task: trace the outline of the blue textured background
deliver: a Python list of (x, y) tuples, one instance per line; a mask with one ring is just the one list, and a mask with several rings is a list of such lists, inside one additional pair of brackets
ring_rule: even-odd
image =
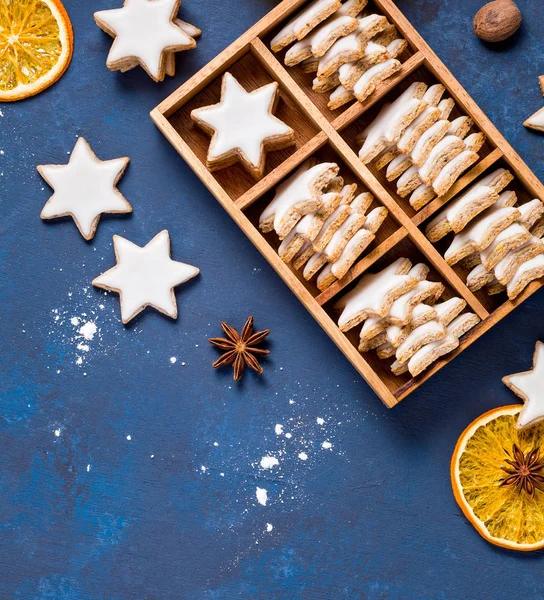
[[(499, 377), (528, 367), (536, 338), (544, 334), (544, 294), (538, 293), (395, 410), (388, 412), (149, 120), (147, 112), (276, 4), (271, 0), (185, 0), (183, 15), (205, 31), (196, 50), (181, 56), (176, 77), (158, 86), (139, 69), (120, 75), (104, 68), (110, 39), (93, 24), (93, 10), (118, 6), (119, 0), (65, 0), (75, 29), (75, 54), (69, 70), (59, 83), (35, 99), (0, 107), (1, 414), (0, 598), (72, 600), (359, 599), (543, 599), (542, 554), (522, 556), (495, 549), (482, 540), (460, 513), (451, 495), (448, 464), (456, 438), (467, 424), (485, 410), (514, 401)], [(544, 71), (543, 3), (520, 0), (525, 20), (521, 33), (502, 49), (487, 48), (472, 35), (471, 20), (481, 1), (402, 1), (399, 5), (538, 176), (543, 177), (543, 138), (522, 128), (522, 121), (543, 104), (536, 77)], [(174, 257), (201, 267), (201, 278), (179, 289), (180, 317), (175, 323), (151, 311), (127, 328), (120, 323), (117, 296), (104, 296), (89, 285), (92, 278), (113, 264), (112, 234), (118, 233), (142, 245), (164, 227), (171, 231)], [(101, 159), (127, 155), (133, 159), (119, 187), (135, 208), (132, 217), (103, 219), (94, 242), (86, 244), (71, 221), (44, 224), (38, 214), (51, 192), (36, 173), (36, 164), (66, 162), (78, 135), (86, 136)], [(210, 365), (217, 355), (205, 340), (217, 333), (220, 319), (239, 326), (251, 312), (259, 328), (269, 327), (271, 355), (262, 378), (250, 376), (239, 386), (231, 384), (231, 371), (213, 372)], [(79, 348), (78, 326), (91, 319), (99, 328), (86, 353)], [(277, 468), (263, 472), (258, 463), (267, 454), (280, 460)], [(256, 487), (268, 490), (267, 507), (256, 502)], [(277, 423), (292, 437), (275, 434)]]

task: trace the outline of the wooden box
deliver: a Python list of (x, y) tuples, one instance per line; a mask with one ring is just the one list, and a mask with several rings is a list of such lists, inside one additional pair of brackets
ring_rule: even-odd
[[(305, 4), (306, 0), (285, 0), (152, 111), (151, 115), (155, 123), (238, 225), (283, 279), (348, 359), (389, 408), (406, 397), (539, 288), (543, 282), (535, 281), (513, 302), (481, 293), (474, 294), (466, 287), (460, 269), (449, 267), (435, 246), (426, 239), (421, 227), (437, 210), (483, 173), (502, 165), (510, 169), (516, 178), (514, 185), (525, 199), (536, 198), (544, 199), (544, 187), (529, 169), (397, 8), (391, 0), (373, 0), (373, 8), (388, 18), (408, 42), (400, 71), (380, 85), (364, 103), (356, 102), (333, 112), (327, 108), (326, 97), (312, 92), (308, 79), (295, 69), (287, 69), (269, 49), (270, 39), (291, 14)], [(410, 375), (393, 376), (387, 363), (368, 353), (363, 356), (357, 349), (357, 333), (342, 333), (337, 325), (333, 304), (338, 295), (369, 268), (383, 266), (400, 256), (406, 256), (414, 261), (423, 261), (431, 267), (431, 278), (446, 283), (445, 297), (456, 295), (465, 299), (469, 308), (482, 319), (481, 323), (462, 338), (459, 348), (414, 379)], [(369, 250), (352, 268), (345, 277), (320, 294), (315, 284), (306, 281), (277, 255), (278, 240), (274, 236), (262, 234), (257, 227), (259, 214), (270, 199), (273, 188), (307, 158), (315, 154), (323, 159), (337, 162), (346, 181), (358, 182), (389, 210), (389, 216)], [(356, 153), (355, 138), (367, 118), (371, 118), (388, 94), (397, 93), (414, 80), (443, 84), (459, 109), (472, 118), (475, 124), (488, 138), (480, 152), (481, 160), (459, 180), (447, 194), (433, 201), (417, 213), (396, 192), (380, 173), (362, 163)], [(219, 102), (221, 77), (228, 69), (249, 91), (272, 81), (279, 82), (281, 99), (276, 114), (296, 131), (296, 146), (268, 154), (265, 175), (257, 184), (239, 165), (210, 174), (205, 163), (210, 139), (191, 122), (190, 112), (194, 108)]]

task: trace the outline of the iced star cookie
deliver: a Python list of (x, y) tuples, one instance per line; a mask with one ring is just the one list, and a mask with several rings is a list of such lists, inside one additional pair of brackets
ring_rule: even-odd
[(149, 306), (174, 319), (178, 314), (174, 288), (199, 274), (199, 269), (184, 263), (172, 260), (170, 256), (170, 239), (168, 231), (164, 230), (158, 234), (144, 247), (139, 247), (128, 240), (116, 235), (113, 238), (114, 247), (117, 265), (91, 281), (93, 286), (118, 293), (120, 298), (122, 321), (127, 323)]
[(126, 71), (140, 65), (157, 83), (165, 78), (168, 54), (194, 48), (196, 44), (194, 38), (185, 31), (186, 27), (178, 25), (176, 18), (182, 0), (125, 0), (122, 8), (94, 12), (95, 21), (102, 30), (115, 38), (107, 59), (107, 67), (113, 71)]
[(525, 429), (530, 427), (543, 420), (544, 420), (544, 343), (537, 341), (533, 361), (533, 368), (529, 371), (506, 376), (502, 379), (503, 383), (525, 402), (519, 416), (516, 427), (519, 429)]
[(293, 129), (273, 115), (279, 98), (279, 85), (274, 82), (248, 93), (228, 71), (223, 77), (220, 103), (196, 109), (191, 112), (191, 119), (212, 137), (207, 156), (207, 166), (210, 171), (222, 169), (239, 162), (258, 180), (264, 173), (266, 151), (279, 150), (295, 144), (295, 135)]
[(94, 237), (102, 213), (132, 213), (132, 207), (116, 187), (130, 160), (126, 157), (103, 161), (97, 158), (85, 138), (79, 138), (66, 165), (39, 165), (37, 169), (46, 182), (53, 188), (54, 192), (41, 211), (41, 218), (45, 220), (71, 216), (81, 234), (87, 241)]

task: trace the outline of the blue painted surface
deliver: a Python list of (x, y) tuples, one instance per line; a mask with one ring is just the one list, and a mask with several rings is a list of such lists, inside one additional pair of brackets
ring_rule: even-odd
[[(514, 401), (499, 377), (528, 367), (535, 339), (544, 337), (544, 294), (538, 293), (395, 410), (388, 412), (148, 119), (148, 111), (274, 6), (273, 0), (185, 0), (184, 15), (205, 31), (196, 51), (182, 55), (175, 78), (157, 86), (141, 70), (111, 74), (104, 65), (110, 39), (93, 24), (92, 11), (119, 5), (116, 0), (65, 0), (77, 35), (73, 64), (60, 82), (38, 98), (0, 108), (1, 239), (0, 250), (1, 413), (0, 598), (31, 600), (219, 600), (235, 598), (336, 600), (341, 599), (463, 599), (542, 598), (542, 555), (519, 556), (488, 546), (464, 519), (451, 496), (448, 464), (457, 436), (471, 420), (489, 408)], [(526, 21), (520, 34), (500, 51), (483, 45), (472, 35), (470, 23), (480, 0), (402, 2), (400, 6), (540, 178), (544, 140), (520, 126), (543, 103), (536, 80), (542, 70), (544, 9), (541, 2), (519, 1)], [(101, 159), (127, 155), (133, 159), (119, 187), (135, 208), (132, 217), (103, 219), (94, 242), (86, 243), (70, 221), (42, 224), (38, 213), (51, 193), (35, 171), (36, 164), (65, 162), (78, 134), (86, 136)], [(202, 275), (177, 293), (180, 317), (175, 323), (151, 311), (126, 328), (120, 322), (117, 296), (104, 296), (89, 285), (92, 278), (113, 264), (112, 234), (118, 233), (142, 245), (164, 227), (171, 231), (174, 258), (200, 266)], [(220, 319), (239, 326), (251, 312), (258, 326), (272, 329), (265, 375), (233, 386), (230, 371), (214, 372), (209, 365), (217, 355), (205, 340), (217, 333)], [(90, 319), (100, 328), (86, 352), (78, 348), (77, 328)], [(258, 467), (263, 455), (277, 456), (281, 465), (267, 472)], [(256, 502), (256, 487), (268, 490), (267, 507)]]

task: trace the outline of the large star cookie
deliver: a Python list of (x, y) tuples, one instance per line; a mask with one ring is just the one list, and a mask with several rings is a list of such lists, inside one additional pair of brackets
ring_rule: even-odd
[[(196, 42), (187, 32), (187, 28), (175, 20), (182, 0), (125, 0), (122, 8), (94, 12), (95, 21), (101, 29), (115, 38), (107, 59), (107, 67), (113, 71), (120, 70), (124, 72), (139, 65), (157, 82), (164, 79), (167, 66), (167, 60), (171, 60), (171, 53), (191, 49), (196, 46)], [(172, 74), (172, 64), (167, 70)]]
[(212, 137), (207, 156), (207, 166), (210, 171), (226, 168), (239, 161), (257, 179), (263, 176), (265, 165), (265, 151), (270, 150), (279, 150), (295, 144), (295, 137), (293, 129), (273, 115), (279, 97), (279, 87), (276, 81), (248, 93), (228, 71), (222, 79), (221, 99), (218, 104), (195, 109), (191, 113), (191, 119)]
[(132, 213), (132, 207), (116, 187), (126, 168), (130, 159), (125, 157), (104, 161), (98, 159), (85, 139), (79, 137), (67, 165), (41, 165), (36, 168), (50, 186), (54, 189), (54, 193), (42, 209), (41, 218), (45, 220), (67, 216), (71, 216), (83, 237), (88, 241), (94, 237), (102, 213)]
[(530, 371), (518, 373), (504, 377), (503, 382), (517, 395), (525, 402), (524, 406), (520, 413), (517, 424), (517, 429), (524, 429), (536, 424), (544, 419), (544, 343), (539, 341), (536, 344), (533, 362), (533, 367)]
[(118, 293), (120, 296), (121, 312), (123, 323), (127, 323), (147, 307), (150, 306), (170, 317), (176, 319), (178, 314), (174, 288), (199, 274), (199, 269), (184, 263), (172, 260), (170, 256), (170, 240), (168, 230), (158, 233), (145, 247), (140, 247), (117, 235), (113, 239), (117, 265), (92, 281), (94, 286)]

